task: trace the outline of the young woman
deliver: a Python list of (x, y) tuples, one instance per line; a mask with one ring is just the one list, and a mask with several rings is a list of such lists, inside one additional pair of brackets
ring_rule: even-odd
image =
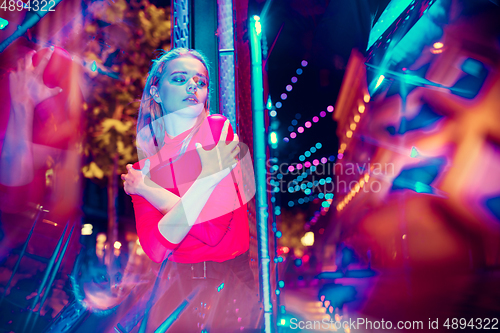
[[(167, 259), (173, 263), (173, 269), (180, 279), (179, 295), (174, 296), (170, 288), (164, 306), (153, 307), (151, 329), (156, 329), (160, 317), (166, 318), (193, 290), (199, 290), (202, 306), (190, 310), (198, 314), (200, 320), (178, 321), (178, 330), (193, 329), (179, 325), (194, 325), (199, 329), (214, 324), (224, 325), (213, 313), (209, 315), (204, 312), (227, 281), (242, 282), (250, 288), (254, 287), (253, 276), (248, 263), (249, 234), (246, 201), (242, 192), (241, 168), (238, 164), (239, 144), (237, 135), (233, 133), (228, 120), (219, 115), (209, 116), (209, 76), (206, 58), (197, 51), (179, 48), (167, 52), (154, 62), (142, 97), (137, 128), (137, 141), (140, 161), (134, 165), (127, 165), (128, 174), (122, 176), (126, 193), (132, 196), (139, 239), (146, 254), (155, 262), (161, 262)], [(225, 310), (223, 315), (227, 324), (227, 314)]]

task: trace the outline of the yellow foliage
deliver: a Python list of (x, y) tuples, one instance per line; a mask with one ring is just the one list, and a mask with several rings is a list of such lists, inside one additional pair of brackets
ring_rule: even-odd
[(104, 175), (104, 174), (103, 170), (99, 168), (95, 162), (92, 162), (88, 165), (83, 167), (82, 170), (84, 177), (89, 178), (95, 178), (102, 179)]
[(114, 129), (121, 134), (125, 134), (131, 127), (132, 126), (132, 122), (131, 121), (127, 121), (123, 122), (117, 119), (107, 118), (101, 124), (102, 129), (103, 133), (110, 132), (108, 131), (112, 128), (116, 128)]
[(133, 145), (129, 145), (126, 147), (122, 140), (118, 140), (117, 143), (117, 152), (122, 156), (123, 160), (128, 161), (129, 161), (132, 159), (133, 155), (133, 151), (135, 147)]

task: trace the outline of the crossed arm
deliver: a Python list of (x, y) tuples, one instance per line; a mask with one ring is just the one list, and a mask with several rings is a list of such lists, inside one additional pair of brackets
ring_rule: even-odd
[(211, 150), (205, 150), (197, 143), (197, 150), (202, 166), (202, 171), (186, 193), (180, 197), (152, 182), (146, 175), (149, 174), (150, 164), (149, 160), (145, 163), (143, 168), (139, 170), (133, 169), (131, 165), (127, 165), (128, 175), (122, 175), (125, 190), (127, 194), (135, 194), (141, 196), (157, 209), (163, 215), (158, 224), (158, 228), (162, 236), (171, 243), (176, 244), (180, 243), (189, 232), (199, 217), (201, 212), (218, 184), (226, 177), (237, 162), (236, 156), (239, 152), (238, 139), (236, 134), (233, 141), (226, 145), (229, 122), (226, 120), (218, 144)]

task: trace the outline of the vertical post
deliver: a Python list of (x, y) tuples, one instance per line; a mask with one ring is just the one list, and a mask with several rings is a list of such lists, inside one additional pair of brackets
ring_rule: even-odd
[(190, 37), (189, 28), (189, 10), (190, 0), (172, 0), (172, 27), (173, 31), (172, 35), (172, 42), (173, 48), (177, 48), (181, 47), (186, 48), (190, 47), (189, 35)]
[(234, 63), (235, 57), (233, 19), (233, 5), (232, 0), (218, 0), (218, 12), (219, 62), (220, 85), (219, 90), (220, 112), (227, 118), (228, 118), (235, 132), (237, 128), (236, 117), (236, 102), (235, 67)]
[(254, 146), (254, 167), (256, 175), (256, 209), (259, 243), (259, 255), (261, 275), (261, 283), (265, 321), (265, 332), (270, 333), (274, 331), (273, 312), (271, 298), (270, 273), (269, 241), (268, 218), (267, 192), (266, 175), (266, 155), (265, 146), (267, 139), (265, 125), (262, 65), (261, 40), (261, 25), (259, 16), (255, 16), (250, 19), (249, 33), (250, 37), (252, 68), (252, 103)]
[(209, 88), (210, 108), (210, 113), (215, 114), (220, 113), (218, 100), (219, 94), (219, 59), (217, 31), (218, 29), (218, 13), (217, 0), (205, 0), (201, 1), (192, 1), (189, 10), (190, 47), (202, 52), (208, 58), (209, 62), (210, 90)]

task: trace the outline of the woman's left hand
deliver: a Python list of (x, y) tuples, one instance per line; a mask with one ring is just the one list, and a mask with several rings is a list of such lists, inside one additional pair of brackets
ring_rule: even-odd
[(130, 163), (126, 166), (128, 174), (122, 174), (121, 177), (124, 182), (124, 188), (125, 192), (129, 195), (141, 195), (143, 190), (146, 185), (145, 180), (150, 171), (150, 160), (148, 159), (145, 163), (143, 168), (138, 170), (134, 169)]
[(229, 120), (226, 120), (223, 127), (219, 141), (214, 148), (210, 150), (206, 150), (197, 142), (195, 146), (201, 161), (202, 171), (199, 178), (203, 178), (209, 176), (210, 179), (213, 179), (216, 185), (231, 172), (232, 169), (237, 165), (238, 161), (237, 157), (240, 151), (239, 145), (239, 138), (235, 133), (233, 140), (228, 144), (225, 143), (228, 135)]

